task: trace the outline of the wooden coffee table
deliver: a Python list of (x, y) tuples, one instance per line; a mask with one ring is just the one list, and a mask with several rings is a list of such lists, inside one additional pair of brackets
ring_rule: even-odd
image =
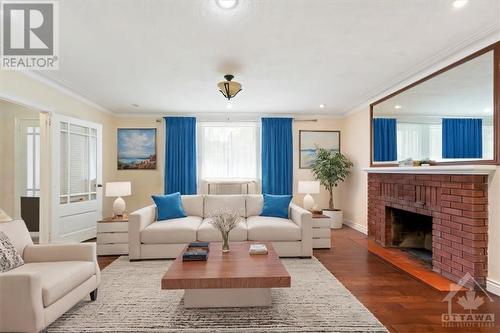
[(268, 255), (252, 255), (248, 253), (251, 242), (230, 242), (230, 252), (222, 254), (220, 242), (210, 243), (208, 261), (192, 262), (182, 262), (182, 255), (176, 259), (162, 278), (162, 289), (184, 289), (184, 306), (188, 308), (211, 307), (238, 307), (271, 306), (270, 288), (286, 288), (291, 286), (291, 277), (281, 262), (271, 243), (265, 243), (268, 250)]

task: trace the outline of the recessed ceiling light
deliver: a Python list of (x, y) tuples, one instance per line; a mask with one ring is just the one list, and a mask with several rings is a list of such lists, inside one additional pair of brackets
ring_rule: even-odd
[(227, 104), (226, 108), (229, 109), (233, 108), (232, 107), (232, 105), (231, 104)]
[(215, 0), (215, 1), (220, 8), (225, 9), (231, 9), (237, 6), (238, 2), (238, 0)]
[(453, 6), (455, 9), (459, 9), (464, 7), (468, 2), (468, 0), (456, 0), (453, 2)]
[(320, 104), (319, 107), (323, 109), (324, 107), (325, 109), (325, 105), (324, 104)]
[(395, 105), (394, 108), (396, 109), (400, 109), (403, 107), (400, 105)]
[(139, 105), (134, 103), (135, 104), (131, 104), (132, 107), (137, 108), (139, 107)]

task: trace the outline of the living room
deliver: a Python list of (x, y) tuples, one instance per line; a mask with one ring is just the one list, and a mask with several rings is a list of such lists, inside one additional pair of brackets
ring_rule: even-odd
[(500, 6), (499, 0), (352, 0), (283, 0), (79, 1), (2, 1), (2, 47), (0, 77), (0, 222), (0, 332), (496, 332), (500, 330), (500, 168)]

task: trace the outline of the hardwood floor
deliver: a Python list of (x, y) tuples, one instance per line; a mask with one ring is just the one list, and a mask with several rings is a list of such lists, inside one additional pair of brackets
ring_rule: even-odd
[[(482, 296), (486, 303), (479, 307), (479, 311), (472, 312), (493, 313), (497, 321), (493, 327), (442, 327), (441, 315), (448, 312), (448, 304), (442, 300), (448, 293), (440, 292), (429, 286), (419, 281), (368, 251), (368, 249), (354, 240), (367, 237), (365, 235), (345, 226), (340, 230), (332, 230), (332, 249), (326, 250), (314, 250), (314, 256), (362, 303), (392, 332), (444, 332), (448, 333), (463, 332), (500, 332), (500, 297), (489, 294), (494, 302), (489, 302), (485, 296), (478, 292), (476, 296)], [(114, 256), (99, 257), (99, 264), (102, 270), (118, 257)], [(458, 298), (453, 299), (453, 312), (464, 312), (463, 308), (457, 303)], [(465, 295), (462, 293), (457, 296)]]

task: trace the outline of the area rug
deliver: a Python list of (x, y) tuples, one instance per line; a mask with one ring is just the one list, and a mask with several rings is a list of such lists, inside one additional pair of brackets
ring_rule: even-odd
[(127, 257), (121, 257), (102, 271), (102, 278), (97, 301), (84, 300), (65, 314), (48, 328), (48, 332), (387, 332), (384, 326), (315, 258), (309, 259), (281, 259), (292, 278), (292, 288), (272, 289), (272, 307), (264, 308), (190, 309), (183, 309), (183, 291), (160, 290), (160, 279), (173, 261), (154, 260), (150, 261), (129, 262)]

